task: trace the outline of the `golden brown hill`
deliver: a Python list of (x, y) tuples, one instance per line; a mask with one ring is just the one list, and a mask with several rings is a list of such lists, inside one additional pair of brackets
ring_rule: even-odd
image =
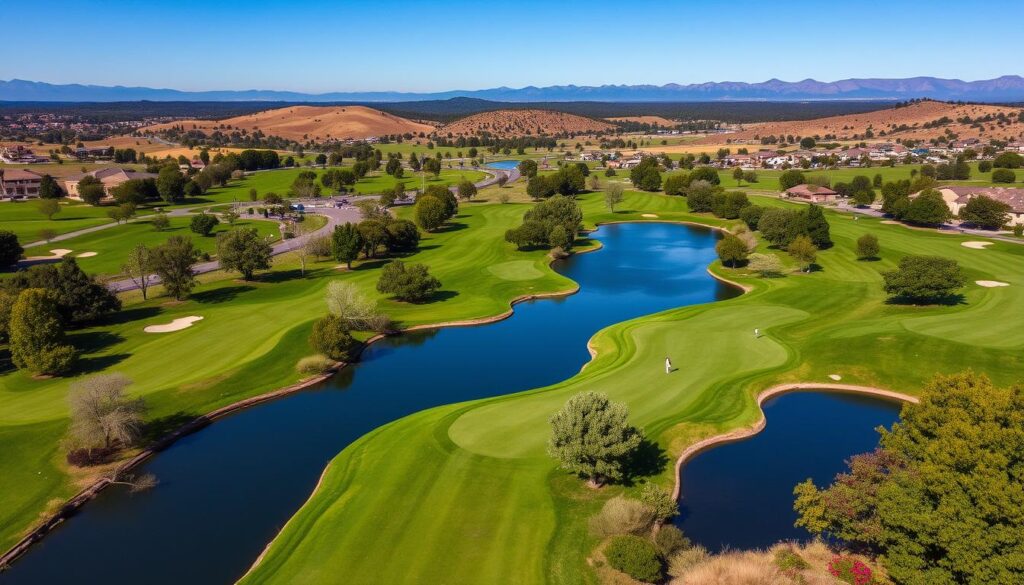
[(655, 125), (668, 128), (672, 128), (678, 126), (679, 122), (661, 116), (653, 115), (644, 115), (640, 116), (631, 116), (606, 118), (606, 120), (613, 122), (631, 122), (641, 124)]
[(413, 121), (364, 106), (292, 106), (219, 120), (183, 120), (148, 127), (142, 130), (157, 131), (179, 125), (188, 130), (196, 128), (208, 133), (218, 129), (228, 133), (233, 130), (260, 131), (264, 134), (302, 142), (308, 140), (318, 141), (358, 139), (407, 133), (416, 134), (423, 133), (428, 134), (434, 131), (434, 126)]
[(572, 135), (592, 133), (614, 129), (616, 127), (610, 123), (568, 113), (546, 110), (526, 109), (524, 110), (500, 110), (480, 113), (466, 117), (444, 126), (438, 130), (438, 135), (469, 136), (485, 133), (500, 137)]
[(734, 142), (738, 140), (752, 140), (769, 135), (818, 136), (834, 135), (836, 140), (864, 140), (869, 127), (876, 139), (889, 137), (893, 139), (921, 139), (926, 140), (944, 135), (947, 129), (956, 134), (959, 139), (974, 138), (993, 138), (1006, 139), (1019, 137), (1024, 131), (1024, 120), (1017, 122), (1017, 114), (1024, 110), (1002, 106), (966, 104), (962, 105), (931, 101), (923, 101), (908, 106), (891, 108), (872, 112), (829, 117), (811, 120), (771, 122), (744, 125), (743, 130), (724, 136), (714, 136), (706, 138), (702, 142), (719, 142), (728, 137)]

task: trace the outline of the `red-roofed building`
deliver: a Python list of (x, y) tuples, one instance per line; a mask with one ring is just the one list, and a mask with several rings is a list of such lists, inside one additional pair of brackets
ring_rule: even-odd
[(830, 203), (835, 202), (838, 195), (838, 193), (828, 188), (810, 184), (801, 184), (786, 190), (785, 192), (788, 198), (817, 203)]

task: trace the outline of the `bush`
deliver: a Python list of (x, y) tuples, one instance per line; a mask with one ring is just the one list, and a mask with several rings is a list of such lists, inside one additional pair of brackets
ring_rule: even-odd
[(829, 573), (841, 581), (853, 585), (868, 585), (874, 582), (872, 571), (867, 565), (860, 561), (847, 556), (836, 556), (829, 563), (828, 567)]
[(647, 484), (641, 492), (640, 497), (640, 501), (644, 504), (653, 509), (658, 520), (666, 520), (679, 514), (678, 502), (672, 498), (671, 493), (653, 484)]
[(659, 529), (654, 538), (655, 546), (663, 557), (667, 558), (679, 551), (690, 548), (692, 544), (679, 528), (673, 525), (665, 525)]
[(1024, 158), (1019, 154), (1011, 152), (1004, 152), (997, 156), (992, 163), (995, 168), (1005, 168), (1010, 169), (1024, 167)]
[(674, 577), (681, 577), (697, 566), (705, 562), (710, 559), (710, 553), (703, 547), (699, 545), (690, 548), (681, 550), (672, 555), (668, 560), (668, 573)]
[(322, 354), (316, 354), (304, 357), (297, 362), (296, 369), (300, 374), (312, 376), (329, 372), (334, 365), (334, 361)]
[(783, 267), (780, 259), (775, 254), (762, 254), (756, 253), (748, 256), (748, 269), (759, 274), (763, 278), (779, 277), (782, 273)]
[(877, 259), (880, 249), (878, 238), (872, 234), (863, 234), (857, 241), (856, 247), (858, 259)]
[(780, 548), (775, 552), (774, 561), (777, 567), (784, 571), (801, 571), (810, 567), (809, 563), (802, 558), (796, 551), (790, 548)]
[(991, 177), (992, 183), (1014, 183), (1016, 178), (1014, 171), (1003, 168), (993, 170)]
[(604, 554), (608, 561), (610, 566), (638, 580), (646, 582), (656, 582), (662, 578), (662, 565), (656, 549), (650, 541), (636, 536), (627, 535), (615, 537), (605, 549)]
[(430, 275), (426, 266), (421, 264), (411, 264), (407, 266), (396, 259), (383, 267), (376, 287), (379, 292), (392, 295), (395, 299), (404, 301), (417, 302), (425, 300), (431, 296), (441, 285), (440, 281)]
[(649, 506), (639, 501), (621, 496), (617, 496), (606, 501), (599, 513), (590, 519), (590, 528), (595, 535), (603, 537), (626, 534), (640, 534), (649, 530), (656, 518), (655, 511)]
[(985, 173), (991, 171), (993, 167), (992, 161), (981, 161), (978, 166), (979, 172)]
[(190, 227), (191, 231), (202, 236), (209, 236), (215, 226), (221, 222), (212, 214), (201, 213), (192, 217)]
[(337, 361), (349, 361), (354, 355), (359, 344), (351, 336), (343, 319), (330, 313), (316, 322), (313, 327), (309, 340), (310, 346), (319, 353)]

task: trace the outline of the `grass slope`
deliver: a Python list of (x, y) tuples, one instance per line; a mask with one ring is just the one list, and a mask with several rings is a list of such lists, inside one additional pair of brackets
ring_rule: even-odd
[[(596, 334), (592, 341), (598, 356), (576, 377), (550, 387), (502, 397), (436, 408), (401, 419), (360, 439), (333, 459), (317, 492), (284, 529), (243, 583), (314, 582), (343, 579), (347, 582), (544, 583), (595, 583), (585, 559), (595, 543), (586, 528), (586, 518), (609, 496), (631, 488), (611, 487), (595, 493), (557, 469), (544, 453), (548, 417), (574, 392), (600, 390), (629, 405), (632, 418), (664, 451), (665, 465), (650, 481), (672, 485), (671, 459), (695, 440), (754, 422), (760, 416), (753, 397), (758, 390), (783, 381), (828, 381), (828, 374), (842, 374), (844, 382), (886, 387), (912, 393), (932, 374), (974, 368), (1004, 384), (1019, 380), (1023, 371), (1024, 330), (1000, 324), (1024, 304), (1024, 247), (998, 242), (984, 251), (960, 247), (961, 238), (828, 213), (836, 246), (820, 254), (821, 271), (770, 280), (754, 279), (716, 265), (712, 269), (754, 287), (748, 295), (715, 304), (681, 308), (615, 325)], [(1011, 287), (988, 289), (969, 284), (963, 305), (913, 308), (885, 303), (879, 271), (891, 268), (902, 254), (933, 253), (959, 260), (972, 280), (990, 278), (1011, 283)], [(637, 218), (640, 211), (674, 219), (686, 219), (684, 203), (661, 195), (631, 195), (620, 213), (608, 214), (594, 195), (583, 198), (588, 222)], [(862, 233), (875, 233), (882, 242), (883, 258), (875, 263), (855, 260), (853, 246)], [(680, 351), (679, 372), (666, 377), (660, 367), (666, 346)], [(767, 334), (758, 340), (752, 336), (754, 326)]]

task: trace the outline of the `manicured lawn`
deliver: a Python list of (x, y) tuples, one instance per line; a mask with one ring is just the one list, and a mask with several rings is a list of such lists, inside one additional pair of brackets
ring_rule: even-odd
[[(595, 543), (586, 528), (586, 519), (608, 497), (625, 489), (612, 486), (595, 493), (557, 469), (544, 452), (549, 417), (573, 393), (595, 389), (629, 404), (632, 420), (663, 448), (669, 461), (694, 440), (754, 422), (759, 416), (752, 397), (761, 389), (785, 381), (829, 381), (829, 374), (841, 374), (844, 382), (878, 386), (913, 394), (933, 374), (973, 368), (1004, 384), (1020, 381), (1023, 371), (1024, 328), (1003, 324), (1024, 305), (1024, 246), (996, 242), (986, 250), (972, 250), (959, 245), (968, 238), (914, 230), (828, 212), (836, 247), (819, 254), (820, 271), (766, 281), (715, 265), (712, 270), (754, 287), (752, 292), (728, 301), (673, 310), (608, 327), (591, 340), (599, 355), (578, 375), (554, 386), (514, 395), (435, 408), (408, 417), (374, 431), (344, 450), (331, 464), (318, 491), (285, 528), (245, 583), (325, 581), (340, 575), (353, 582), (546, 583), (594, 583), (586, 559)], [(957, 259), (970, 277), (962, 305), (915, 307), (886, 304), (879, 275), (905, 254), (935, 254)], [(583, 197), (588, 222), (639, 218), (639, 211), (658, 214), (660, 219), (686, 219), (685, 203), (679, 198), (631, 194), (616, 215), (605, 212), (598, 195)], [(860, 262), (852, 254), (856, 239), (865, 232), (878, 235), (883, 251), (880, 262)], [(665, 347), (689, 348), (678, 375), (667, 379), (658, 368)], [(988, 289), (972, 284), (977, 278), (1010, 282), (1010, 287)], [(650, 480), (670, 487), (673, 475), (670, 464)], [(767, 334), (756, 340), (751, 333), (756, 326)]]
[[(804, 174), (808, 177), (822, 176), (828, 178), (830, 183), (849, 182), (856, 176), (861, 175), (872, 179), (876, 174), (880, 174), (885, 182), (900, 180), (910, 180), (912, 170), (920, 170), (921, 165), (900, 165), (893, 167), (876, 166), (863, 168), (816, 169), (803, 170)], [(777, 170), (755, 170), (759, 182), (751, 184), (743, 182), (738, 188), (779, 191), (778, 177), (785, 171)], [(977, 163), (970, 163), (972, 168), (970, 179), (966, 181), (941, 181), (940, 184), (971, 185), (983, 186), (992, 185), (991, 172), (983, 173), (979, 172)], [(721, 169), (719, 173), (722, 186), (727, 189), (737, 188), (737, 182), (732, 177), (733, 169)], [(881, 197), (880, 191), (876, 189), (877, 197)], [(624, 176), (629, 176), (627, 171)]]
[(107, 208), (71, 202), (61, 205), (61, 211), (53, 216), (53, 220), (49, 220), (39, 212), (36, 201), (26, 201), (22, 202), (0, 202), (0, 229), (14, 232), (22, 244), (40, 241), (40, 230), (53, 230), (57, 235), (112, 222), (107, 216)]
[[(175, 235), (190, 237), (198, 250), (212, 255), (216, 255), (216, 235), (232, 229), (227, 223), (217, 225), (210, 236), (204, 237), (190, 231), (191, 217), (169, 217), (170, 225), (167, 230), (156, 232), (149, 220), (144, 219), (53, 243), (26, 249), (26, 255), (46, 256), (47, 250), (57, 247), (72, 250), (70, 257), (86, 252), (95, 252), (96, 256), (77, 258), (78, 263), (87, 273), (106, 276), (118, 275), (130, 249), (140, 243), (152, 247), (163, 243), (170, 237)], [(239, 219), (233, 227), (255, 227), (261, 235), (275, 241), (281, 238), (277, 221)]]

